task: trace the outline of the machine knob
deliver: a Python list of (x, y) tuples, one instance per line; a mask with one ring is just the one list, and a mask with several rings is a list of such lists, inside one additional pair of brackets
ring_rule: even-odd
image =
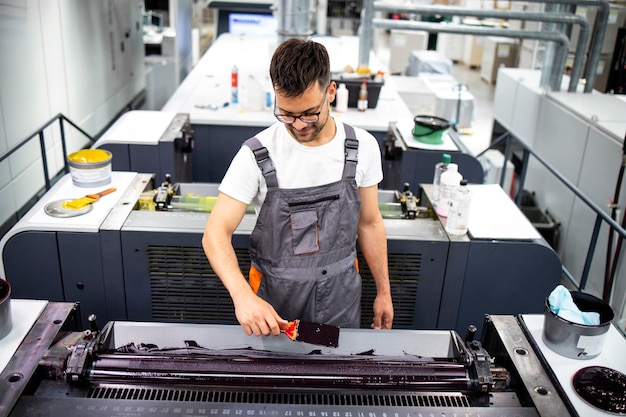
[(99, 331), (99, 328), (96, 321), (97, 318), (95, 314), (92, 314), (88, 316), (89, 325), (89, 329), (93, 332), (95, 332)]
[(469, 325), (467, 331), (465, 339), (465, 342), (470, 342), (474, 340), (475, 335), (477, 331), (477, 327), (474, 325)]

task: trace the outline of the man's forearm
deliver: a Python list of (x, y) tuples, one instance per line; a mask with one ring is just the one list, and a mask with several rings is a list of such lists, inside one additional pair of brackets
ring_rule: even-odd
[(230, 239), (221, 238), (204, 235), (202, 242), (205, 253), (214, 271), (218, 276), (230, 294), (234, 302), (238, 295), (243, 291), (250, 291), (251, 289), (239, 266), (237, 257), (231, 243)]
[(378, 295), (390, 295), (390, 286), (388, 269), (387, 246), (386, 233), (383, 221), (377, 223), (369, 224), (359, 228), (358, 238), (359, 242), (359, 246), (367, 263), (376, 285)]

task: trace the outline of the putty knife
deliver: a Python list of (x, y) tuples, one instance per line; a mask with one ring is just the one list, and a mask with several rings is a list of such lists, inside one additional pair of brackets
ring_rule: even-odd
[(338, 345), (339, 334), (340, 328), (337, 326), (299, 320), (295, 320), (289, 322), (281, 328), (281, 332), (285, 333), (291, 340), (305, 342), (313, 344), (331, 347), (337, 347)]

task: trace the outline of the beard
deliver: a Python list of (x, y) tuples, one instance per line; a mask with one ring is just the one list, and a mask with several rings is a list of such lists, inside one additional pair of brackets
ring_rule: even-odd
[(324, 128), (328, 122), (329, 118), (329, 114), (323, 123), (319, 120), (315, 123), (307, 124), (304, 129), (299, 130), (295, 128), (293, 124), (285, 125), (285, 126), (292, 137), (298, 142), (302, 144), (308, 144), (313, 142), (318, 138), (320, 133)]

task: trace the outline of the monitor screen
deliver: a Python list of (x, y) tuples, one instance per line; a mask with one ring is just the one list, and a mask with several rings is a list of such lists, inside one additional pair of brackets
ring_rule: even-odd
[(229, 32), (238, 35), (271, 35), (276, 34), (277, 26), (276, 18), (271, 14), (255, 14), (229, 13)]

